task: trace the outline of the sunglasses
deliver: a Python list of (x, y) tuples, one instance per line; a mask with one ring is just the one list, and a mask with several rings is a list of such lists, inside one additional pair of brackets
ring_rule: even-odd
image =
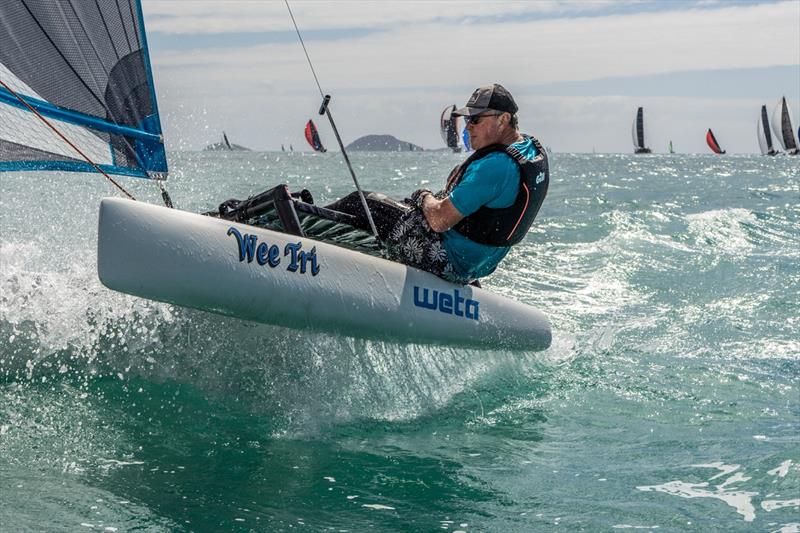
[(493, 116), (498, 116), (503, 113), (484, 113), (484, 114), (469, 116), (464, 117), (466, 124), (471, 125), (475, 125), (479, 124), (482, 118)]

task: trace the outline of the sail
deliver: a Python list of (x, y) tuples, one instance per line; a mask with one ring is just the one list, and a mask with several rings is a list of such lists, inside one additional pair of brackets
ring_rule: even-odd
[(669, 141), (668, 150), (670, 154), (674, 154), (673, 144), (671, 140)]
[(711, 129), (707, 129), (706, 140), (709, 147), (714, 153), (719, 154), (725, 154), (726, 152), (720, 148), (720, 147)]
[(450, 105), (443, 110), (440, 119), (440, 131), (443, 140), (448, 148), (455, 152), (459, 152), (460, 151), (457, 126), (458, 122), (458, 117), (452, 116), (452, 112), (456, 109), (456, 105)]
[(232, 150), (232, 148), (231, 144), (228, 139), (226, 134), (223, 130), (223, 143), (225, 147), (229, 150)]
[(140, 0), (118, 0), (114, 2), (78, 2), (66, 0), (1, 0), (0, 5), (0, 171), (37, 170), (95, 171), (78, 150), (107, 173), (166, 179), (167, 164), (143, 22)]
[(788, 155), (798, 155), (798, 143), (791, 121), (791, 114), (785, 96), (780, 101), (773, 112), (772, 121), (772, 126), (776, 137)]
[(323, 146), (319, 137), (317, 129), (312, 120), (309, 120), (306, 125), (305, 130), (305, 137), (311, 147), (316, 151), (324, 153), (326, 150)]
[(635, 153), (650, 153), (650, 149), (646, 145), (643, 118), (643, 108), (639, 106), (632, 127), (632, 138), (635, 150)]
[(465, 125), (465, 127), (462, 131), (462, 140), (464, 148), (464, 150), (468, 152), (472, 150), (470, 142), (470, 138), (468, 130)]
[(762, 155), (774, 155), (777, 153), (773, 146), (772, 137), (770, 129), (766, 106), (767, 105), (762, 105), (757, 125), (757, 137)]

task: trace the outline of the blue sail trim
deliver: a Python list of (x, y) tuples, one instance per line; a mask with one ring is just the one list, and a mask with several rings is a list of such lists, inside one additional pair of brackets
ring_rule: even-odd
[[(109, 122), (96, 117), (57, 106), (45, 101), (25, 95), (19, 94), (22, 98), (44, 117), (51, 118), (76, 125), (85, 126), (95, 130), (140, 139), (147, 141), (161, 143), (161, 135)], [(30, 113), (30, 111), (17, 97), (4, 88), (0, 86), (0, 102), (13, 106)]]
[[(89, 128), (107, 133), (121, 135), (133, 139), (137, 158), (143, 169), (139, 169), (110, 165), (106, 165), (111, 173), (149, 178), (163, 179), (167, 172), (166, 152), (160, 133), (150, 133), (153, 131), (160, 132), (160, 122), (157, 112), (145, 118), (140, 125), (141, 129), (120, 125), (89, 115), (57, 106), (45, 101), (26, 95), (19, 94), (21, 98), (44, 117)], [(32, 112), (16, 96), (4, 88), (0, 86), (0, 102), (17, 108), (29, 113)], [(66, 168), (48, 166), (35, 169), (70, 170)], [(0, 170), (6, 169), (6, 165), (0, 163)], [(49, 160), (42, 163), (54, 163)], [(21, 170), (15, 166), (13, 170)]]
[[(0, 172), (29, 171), (59, 171), (76, 172), (97, 173), (96, 167), (86, 162), (80, 161), (51, 160), (38, 160), (34, 161), (0, 161)], [(142, 178), (151, 178), (146, 171), (139, 168), (123, 167), (112, 165), (97, 165), (100, 169), (109, 174), (121, 175)]]

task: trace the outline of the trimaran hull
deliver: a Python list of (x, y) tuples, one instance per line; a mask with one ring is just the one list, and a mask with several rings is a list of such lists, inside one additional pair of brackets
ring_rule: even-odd
[(269, 324), (376, 339), (473, 347), (541, 350), (550, 346), (551, 332), (547, 317), (532, 307), (476, 287), (451, 284), (427, 272), (334, 245), (267, 229), (118, 198), (106, 198), (101, 201), (98, 249), (98, 271), (101, 282), (109, 288), (132, 295)]

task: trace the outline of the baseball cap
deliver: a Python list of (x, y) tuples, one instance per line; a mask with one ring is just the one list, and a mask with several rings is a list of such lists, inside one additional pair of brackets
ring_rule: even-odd
[(496, 83), (489, 85), (480, 87), (475, 90), (466, 105), (466, 106), (456, 110), (451, 114), (457, 116), (472, 116), (481, 114), (489, 110), (512, 113), (512, 115), (516, 113), (518, 108), (510, 92), (501, 85)]

